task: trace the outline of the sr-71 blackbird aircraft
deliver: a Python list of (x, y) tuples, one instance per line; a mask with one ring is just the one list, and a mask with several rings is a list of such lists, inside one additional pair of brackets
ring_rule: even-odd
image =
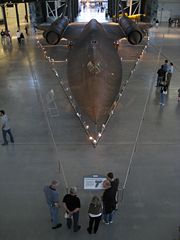
[(113, 103), (119, 94), (122, 78), (122, 68), (121, 61), (114, 43), (121, 38), (127, 38), (130, 44), (136, 45), (141, 42), (144, 34), (142, 29), (132, 20), (125, 16), (120, 18), (118, 23), (108, 22), (110, 23), (99, 23), (97, 20), (93, 19), (86, 23), (81, 23), (75, 22), (69, 23), (67, 17), (61, 16), (48, 27), (45, 28), (41, 27), (44, 31), (43, 35), (47, 42), (48, 43), (54, 45), (58, 44), (62, 37), (69, 40), (71, 44), (68, 52), (67, 71), (69, 86), (76, 102), (81, 111), (96, 125), (101, 124), (107, 119)]

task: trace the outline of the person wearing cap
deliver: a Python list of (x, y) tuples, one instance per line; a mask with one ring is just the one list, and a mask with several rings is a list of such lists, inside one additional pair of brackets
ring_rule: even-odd
[(63, 199), (63, 204), (66, 211), (67, 226), (70, 229), (72, 226), (72, 218), (73, 220), (73, 228), (74, 232), (76, 232), (80, 230), (81, 226), (79, 224), (79, 211), (81, 206), (80, 201), (80, 200), (77, 196), (77, 188), (75, 187), (71, 187), (70, 189), (70, 193), (65, 195)]
[(58, 214), (60, 205), (59, 204), (59, 194), (56, 189), (59, 183), (58, 181), (54, 180), (53, 180), (50, 185), (46, 185), (44, 188), (44, 192), (47, 204), (50, 210), (50, 213), (52, 225), (52, 229), (56, 229), (61, 227), (62, 225), (62, 224), (58, 222)]

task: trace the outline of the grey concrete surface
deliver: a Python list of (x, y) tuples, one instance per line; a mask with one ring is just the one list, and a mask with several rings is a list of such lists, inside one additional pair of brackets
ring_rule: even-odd
[[(135, 71), (130, 78), (119, 104), (106, 129), (97, 147), (93, 148), (60, 85), (52, 69), (52, 65), (45, 59), (42, 50), (37, 47), (35, 36), (29, 36), (24, 46), (19, 47), (14, 38), (12, 50), (0, 47), (0, 108), (7, 111), (15, 139), (15, 145), (1, 146), (0, 163), (0, 240), (33, 240), (80, 239), (145, 240), (157, 239), (162, 240), (174, 239), (178, 237), (178, 227), (180, 223), (180, 167), (179, 163), (180, 147), (180, 105), (177, 101), (177, 90), (180, 86), (180, 60), (179, 56), (180, 42), (180, 29), (176, 28), (169, 29), (165, 26), (161, 26), (157, 29), (153, 27), (150, 31), (150, 41), (148, 47), (136, 67)], [(101, 224), (97, 235), (89, 236), (86, 230), (88, 222), (87, 210), (90, 199), (95, 192), (83, 190), (83, 176), (94, 174), (100, 174), (104, 175), (109, 171), (113, 171), (115, 175), (120, 178), (121, 185), (125, 187), (123, 200), (114, 216), (114, 223), (108, 226)], [(63, 224), (62, 229), (52, 230), (49, 217), (49, 213), (42, 190), (44, 185), (55, 178), (60, 180), (59, 190), (62, 199), (67, 187), (74, 185), (78, 187), (82, 205), (80, 216), (81, 232), (74, 233), (66, 229), (63, 208), (60, 209), (60, 220)], [(159, 93), (155, 86), (157, 70), (166, 58), (174, 63), (175, 69), (164, 109), (159, 106)], [(121, 42), (119, 52), (123, 59), (123, 79), (127, 81), (144, 44), (140, 47), (131, 47), (125, 42)], [(50, 116), (48, 112), (46, 97), (51, 88), (55, 93), (55, 98), (58, 109), (59, 116), (55, 118)], [(45, 46), (48, 56), (56, 56), (55, 61), (63, 60), (66, 55), (65, 47), (53, 47)], [(65, 77), (65, 65), (55, 62), (55, 66), (61, 74)], [(103, 192), (97, 192), (99, 196)]]

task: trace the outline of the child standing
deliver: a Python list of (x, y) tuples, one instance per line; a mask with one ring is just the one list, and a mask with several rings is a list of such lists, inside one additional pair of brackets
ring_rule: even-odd
[(156, 22), (156, 28), (158, 28), (159, 24), (159, 20), (157, 18), (155, 24)]
[(167, 95), (167, 86), (165, 85), (161, 85), (160, 92), (160, 105), (163, 106), (165, 105), (165, 95)]

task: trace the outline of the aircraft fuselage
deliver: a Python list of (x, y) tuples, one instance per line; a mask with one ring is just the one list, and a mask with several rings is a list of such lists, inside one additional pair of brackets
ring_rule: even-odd
[(98, 123), (102, 122), (107, 118), (112, 105), (118, 94), (120, 88), (122, 76), (122, 70), (121, 61), (118, 54), (117, 49), (115, 49), (113, 40), (108, 37), (108, 33), (104, 30), (103, 26), (94, 19), (93, 19), (88, 23), (86, 24), (78, 40), (74, 42), (72, 46), (69, 51), (68, 58), (68, 65), (67, 69), (69, 85), (72, 93), (76, 101), (82, 112), (86, 113), (93, 122)]

